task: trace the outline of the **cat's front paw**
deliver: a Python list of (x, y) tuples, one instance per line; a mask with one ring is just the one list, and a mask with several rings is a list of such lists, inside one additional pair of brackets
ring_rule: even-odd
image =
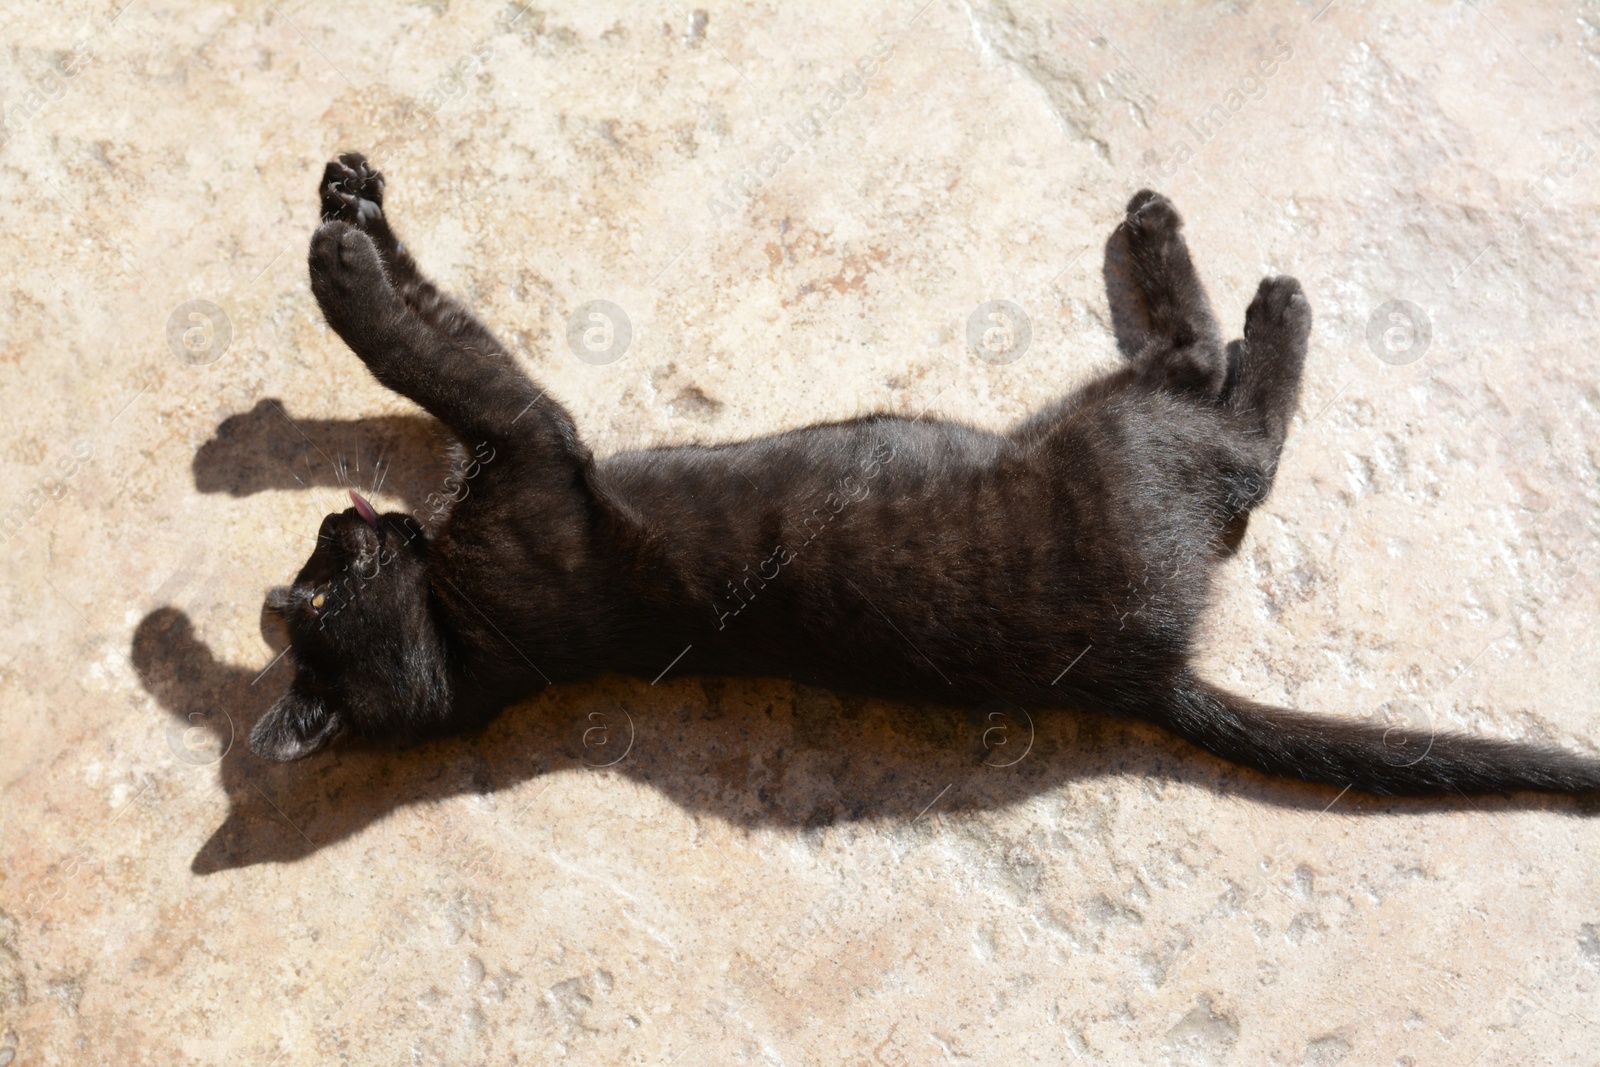
[(311, 243), (309, 262), (312, 289), (330, 325), (342, 334), (351, 329), (371, 329), (377, 325), (382, 315), (394, 309), (399, 300), (388, 280), (378, 251), (371, 237), (343, 220), (324, 222), (314, 235)]
[(1311, 308), (1300, 283), (1290, 275), (1263, 278), (1247, 311), (1245, 329), (1247, 338), (1269, 331), (1296, 341), (1303, 341), (1310, 333), (1312, 322)]
[(321, 203), (321, 216), (324, 221), (340, 220), (361, 228), (382, 217), (382, 201), (385, 179), (360, 153), (347, 152), (327, 164), (319, 188)]

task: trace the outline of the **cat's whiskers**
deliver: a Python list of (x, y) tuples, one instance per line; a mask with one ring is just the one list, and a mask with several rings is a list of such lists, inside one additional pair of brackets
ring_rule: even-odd
[[(315, 483), (316, 476), (309, 457), (309, 452), (303, 452), (302, 456), (305, 462), (307, 469), (307, 477), (311, 480), (311, 484)], [(326, 454), (322, 453), (324, 456), (326, 459)]]
[(379, 491), (383, 483), (386, 479), (388, 470), (383, 464), (384, 454), (380, 453), (375, 462), (374, 469), (374, 483), (371, 489), (371, 494), (376, 495)]
[[(291, 541), (296, 542), (303, 536), (303, 532), (299, 532), (291, 530), (280, 523), (274, 521), (272, 524), (280, 529)], [(320, 532), (316, 535), (318, 540), (328, 540), (327, 536)]]

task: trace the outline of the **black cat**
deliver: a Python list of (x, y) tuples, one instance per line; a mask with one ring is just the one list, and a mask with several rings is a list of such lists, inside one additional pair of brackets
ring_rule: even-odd
[(323, 521), (316, 549), (293, 585), (268, 596), (290, 625), (295, 681), (250, 736), (256, 754), (277, 760), (307, 756), (341, 734), (400, 744), (475, 727), (542, 687), (615, 671), (656, 679), (669, 672), (778, 676), (865, 695), (972, 707), (997, 698), (1027, 707), (1077, 707), (1147, 719), (1226, 759), (1263, 771), (1382, 795), (1521, 789), (1572, 792), (1600, 789), (1600, 761), (1548, 748), (1309, 716), (1230, 695), (1195, 676), (1188, 659), (1214, 567), (1236, 547), (1248, 514), (1268, 493), (1299, 389), (1312, 312), (1295, 279), (1264, 279), (1247, 313), (1243, 340), (1224, 345), (1169, 201), (1147, 190), (1135, 195), (1109, 246), (1135, 298), (1118, 312), (1130, 362), (1001, 435), (945, 421), (873, 416), (731, 444), (642, 450), (595, 461), (568, 415), (465, 308), (430, 284), (392, 233), (382, 208), (383, 179), (357, 154), (329, 164), (320, 187), (324, 222), (310, 243), (311, 283), (327, 321), (381, 381), (441, 419), (466, 449), (435, 523), (375, 511), (364, 501)]

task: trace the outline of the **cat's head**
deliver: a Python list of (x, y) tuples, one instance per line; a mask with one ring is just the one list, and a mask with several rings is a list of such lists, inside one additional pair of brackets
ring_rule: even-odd
[(425, 733), (448, 712), (449, 690), (443, 648), (434, 619), (426, 570), (428, 543), (414, 519), (401, 514), (378, 515), (367, 501), (352, 491), (353, 507), (324, 518), (313, 553), (290, 586), (272, 589), (265, 604), (286, 622), (295, 674), (290, 690), (256, 723), (250, 738), (250, 750), (265, 759), (290, 760), (310, 755), (346, 732), (372, 740), (404, 741)]

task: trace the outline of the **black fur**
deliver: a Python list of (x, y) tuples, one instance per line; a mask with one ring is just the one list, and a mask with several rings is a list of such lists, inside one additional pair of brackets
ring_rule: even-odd
[(329, 164), (322, 185), (324, 223), (311, 240), (311, 284), (328, 322), (381, 381), (433, 413), (471, 450), (436, 535), (404, 514), (364, 518), (357, 507), (324, 520), (317, 549), (293, 586), (269, 598), (289, 621), (297, 676), (289, 693), (257, 725), (250, 742), (257, 755), (284, 760), (314, 752), (340, 733), (401, 744), (476, 726), (539, 688), (615, 671), (651, 678), (674, 672), (779, 676), (872, 696), (975, 706), (998, 697), (1028, 707), (1079, 707), (1147, 719), (1229, 760), (1264, 771), (1382, 795), (1527, 789), (1572, 792), (1600, 788), (1600, 762), (1555, 749), (1311, 717), (1233, 696), (1196, 678), (1188, 661), (1214, 567), (1232, 552), (1249, 512), (1267, 496), (1298, 395), (1312, 312), (1293, 278), (1264, 279), (1247, 313), (1243, 340), (1225, 345), (1167, 199), (1142, 190), (1108, 243), (1108, 271), (1129, 285), (1116, 323), (1129, 363), (1000, 435), (945, 421), (874, 416), (730, 444), (646, 450), (595, 461), (567, 415), (467, 310), (431, 285), (391, 232), (381, 206), (383, 181), (357, 154)]

